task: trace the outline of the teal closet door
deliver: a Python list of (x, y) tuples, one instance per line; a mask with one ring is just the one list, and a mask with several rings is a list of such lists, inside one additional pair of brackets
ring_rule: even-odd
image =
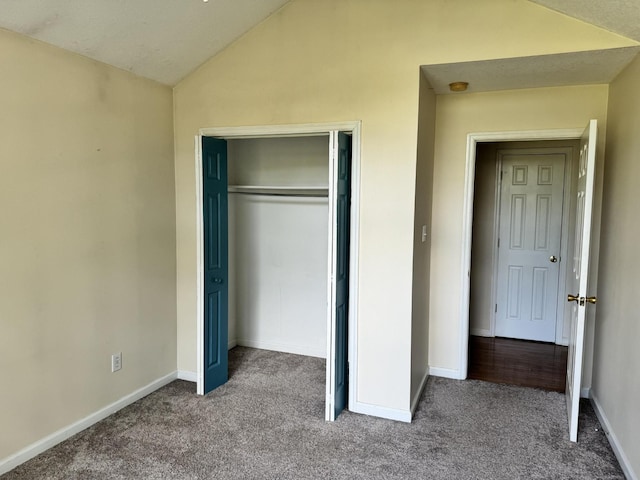
[(337, 194), (337, 209), (336, 222), (337, 236), (336, 295), (335, 378), (335, 399), (334, 408), (336, 417), (347, 407), (348, 381), (348, 316), (349, 294), (349, 256), (350, 234), (351, 160), (351, 138), (345, 134), (340, 132), (338, 136)]
[(203, 165), (203, 180), (204, 272), (204, 390), (205, 394), (228, 381), (228, 204), (227, 181), (227, 145), (225, 140), (207, 137), (202, 137)]

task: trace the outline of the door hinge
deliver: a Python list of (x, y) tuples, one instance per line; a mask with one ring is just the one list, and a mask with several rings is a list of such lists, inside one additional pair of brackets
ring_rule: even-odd
[(497, 241), (497, 248), (501, 247), (500, 246), (500, 238), (498, 238)]
[(497, 307), (498, 307), (496, 303), (495, 306), (494, 313), (497, 313)]

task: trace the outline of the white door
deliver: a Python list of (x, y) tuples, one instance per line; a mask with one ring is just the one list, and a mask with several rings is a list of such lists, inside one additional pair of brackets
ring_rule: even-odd
[(568, 296), (568, 301), (574, 302), (571, 313), (571, 326), (569, 340), (567, 370), (566, 396), (568, 415), (570, 440), (576, 443), (577, 439), (579, 404), (581, 387), (586, 309), (587, 305), (596, 301), (596, 297), (587, 297), (593, 196), (597, 124), (597, 120), (591, 120), (581, 139), (578, 179), (575, 245), (572, 271), (575, 288)]
[(514, 152), (501, 155), (500, 203), (495, 330), (495, 336), (549, 342), (555, 342), (558, 293), (559, 287), (561, 235), (564, 192), (565, 158), (563, 154)]

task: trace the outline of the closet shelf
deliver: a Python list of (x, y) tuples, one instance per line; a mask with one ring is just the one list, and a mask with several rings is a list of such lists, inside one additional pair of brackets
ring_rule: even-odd
[(288, 196), (305, 197), (328, 197), (328, 187), (304, 186), (262, 186), (240, 185), (228, 185), (228, 192), (230, 193), (252, 195)]

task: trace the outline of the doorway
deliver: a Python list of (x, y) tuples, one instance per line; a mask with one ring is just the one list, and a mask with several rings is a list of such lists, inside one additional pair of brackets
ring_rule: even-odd
[(468, 377), (492, 381), (563, 391), (565, 386), (569, 326), (565, 320), (566, 302), (562, 294), (571, 265), (571, 241), (575, 224), (572, 203), (577, 173), (575, 158), (579, 149), (578, 140), (542, 141), (526, 142), (479, 142), (476, 147), (470, 275)]
[[(565, 362), (569, 331), (567, 308), (563, 293), (572, 254), (571, 236), (575, 226), (574, 216), (575, 202), (571, 194), (575, 190), (580, 131), (562, 130), (559, 131), (517, 132), (474, 135), (473, 151), (468, 150), (465, 219), (466, 235), (465, 260), (468, 283), (468, 300), (463, 317), (466, 324), (461, 362), (466, 377), (474, 376), (471, 361), (476, 359), (478, 351), (490, 352), (492, 365), (500, 367), (496, 360), (507, 364), (513, 360), (504, 360), (504, 352), (514, 353), (522, 362), (530, 357), (530, 364), (541, 364), (535, 356), (544, 351), (554, 365), (549, 368), (564, 372), (558, 365)], [(534, 212), (538, 209), (548, 221), (536, 223), (536, 215), (529, 226), (518, 224), (519, 229), (529, 229), (538, 244), (548, 242), (537, 252), (545, 257), (540, 267), (529, 266), (528, 278), (535, 278), (537, 272), (539, 281), (523, 285), (529, 298), (520, 296), (520, 305), (514, 302), (509, 305), (509, 294), (515, 292), (516, 281), (509, 282), (509, 265), (507, 261), (500, 262), (501, 225), (508, 235), (514, 226), (510, 214), (505, 213), (513, 199), (505, 200), (505, 191), (508, 196), (513, 193), (520, 202)], [(529, 170), (533, 171), (533, 184), (549, 183), (548, 169), (536, 160), (549, 155), (560, 155), (565, 165), (560, 167), (565, 177), (560, 188), (560, 211), (555, 213), (555, 241), (547, 235), (536, 235), (537, 231), (548, 232), (553, 219), (549, 207), (549, 192), (534, 193), (528, 204), (522, 192), (509, 192), (501, 178), (504, 167), (513, 167), (528, 162)], [(537, 336), (526, 329), (511, 331), (501, 328), (497, 316), (503, 313), (524, 313), (531, 318), (547, 316), (548, 321), (545, 336)], [(549, 272), (556, 274), (551, 280), (552, 296), (537, 294), (541, 285), (549, 284)], [(518, 167), (520, 178), (508, 180), (510, 184), (523, 182), (522, 169)], [(512, 272), (522, 268), (524, 262), (518, 261)], [(500, 266), (507, 280), (499, 280)], [(527, 365), (513, 368), (529, 371)], [(537, 178), (541, 172), (546, 178)], [(561, 384), (557, 379), (551, 383)]]
[(566, 396), (570, 441), (577, 442), (577, 428), (582, 376), (586, 311), (587, 305), (596, 303), (597, 297), (589, 295), (588, 289), (596, 156), (598, 127), (598, 121), (592, 118), (583, 130), (578, 129), (479, 133), (468, 133), (463, 215), (462, 285), (460, 352), (461, 378), (468, 378), (471, 258), (475, 177), (477, 145), (483, 142), (510, 141), (568, 140), (579, 139), (579, 153), (576, 157), (575, 174), (572, 167), (572, 180), (571, 192), (575, 195), (571, 200), (572, 220), (569, 230), (573, 232), (574, 241), (573, 246), (569, 251), (573, 261), (569, 262), (566, 269), (570, 274), (563, 286), (565, 290), (570, 320), (568, 341), (567, 378), (565, 392)]
[(470, 284), (470, 334), (488, 337), (494, 336), (546, 342), (567, 345), (564, 325), (565, 301), (558, 294), (559, 287), (564, 285), (570, 263), (571, 236), (575, 222), (572, 216), (572, 190), (575, 186), (575, 156), (579, 143), (575, 141), (539, 142), (494, 142), (478, 143), (474, 184)]
[[(198, 263), (199, 267), (198, 310), (198, 393), (203, 394), (214, 386), (206, 381), (220, 370), (225, 372), (216, 382), (218, 386), (226, 381), (226, 358), (227, 344), (215, 346), (227, 334), (221, 330), (232, 327), (237, 344), (326, 357), (326, 420), (333, 420), (347, 404), (347, 393), (353, 399), (357, 382), (347, 380), (347, 370), (356, 371), (357, 293), (357, 256), (359, 185), (359, 121), (344, 124), (202, 129), (196, 140), (202, 142), (196, 156), (196, 170), (201, 175), (197, 189), (199, 201)], [(233, 185), (227, 186), (225, 172), (224, 192), (214, 192), (217, 198), (232, 196), (234, 234), (239, 232), (244, 241), (235, 241), (231, 248), (235, 251), (229, 270), (230, 277), (238, 276), (241, 283), (260, 283), (260, 276), (282, 263), (295, 264), (305, 270), (304, 261), (309, 259), (300, 251), (296, 262), (290, 237), (296, 237), (296, 233), (284, 231), (298, 223), (314, 224), (297, 245), (298, 250), (305, 250), (307, 243), (323, 244), (318, 231), (324, 229), (324, 255), (325, 269), (324, 300), (318, 301), (318, 287), (312, 292), (305, 291), (304, 284), (307, 280), (316, 285), (323, 282), (316, 267), (312, 276), (306, 271), (282, 276), (277, 280), (288, 284), (284, 290), (298, 289), (289, 294), (280, 287), (266, 284), (263, 295), (252, 296), (250, 292), (238, 293), (239, 288), (235, 288), (233, 312), (244, 309), (240, 314), (246, 320), (230, 325), (228, 312), (217, 303), (206, 303), (209, 279), (214, 287), (225, 283), (223, 276), (207, 274), (207, 251), (211, 251), (211, 225), (217, 228), (224, 224), (222, 210), (208, 222), (207, 206), (222, 203), (208, 200), (207, 171), (219, 176), (223, 169), (210, 167), (211, 158), (227, 160), (227, 141), (233, 150), (251, 150), (257, 143), (304, 144), (306, 139), (314, 145), (323, 145), (328, 152), (323, 166), (325, 174), (321, 184), (291, 177), (291, 166), (280, 164), (246, 174), (251, 168), (251, 162), (231, 167), (229, 179), (233, 176)], [(316, 306), (308, 326), (292, 325), (296, 318), (304, 323), (299, 314), (283, 315), (275, 322), (251, 314), (251, 310), (264, 310), (269, 303), (278, 302), (287, 309), (296, 301)], [(247, 238), (258, 224), (264, 225), (262, 236), (273, 236), (272, 248), (280, 249), (280, 253), (267, 247), (261, 256), (265, 264), (245, 258)], [(290, 175), (283, 184), (273, 184), (267, 177), (279, 171)], [(269, 329), (285, 333), (282, 342), (273, 342), (273, 335), (269, 336)], [(228, 240), (230, 232), (224, 232), (212, 250), (218, 252), (223, 238)], [(243, 213), (253, 217), (242, 225), (237, 224)], [(319, 325), (318, 304), (326, 319), (324, 325)], [(318, 213), (325, 211), (324, 226), (318, 226)], [(221, 333), (212, 337), (209, 325), (219, 328)], [(318, 162), (311, 161), (306, 170), (318, 169)], [(262, 323), (252, 333), (251, 324), (255, 327), (258, 318)], [(325, 331), (323, 340), (312, 333)], [(278, 291), (288, 298), (277, 300)], [(255, 270), (247, 275), (248, 263)], [(254, 181), (262, 176), (266, 182)]]

